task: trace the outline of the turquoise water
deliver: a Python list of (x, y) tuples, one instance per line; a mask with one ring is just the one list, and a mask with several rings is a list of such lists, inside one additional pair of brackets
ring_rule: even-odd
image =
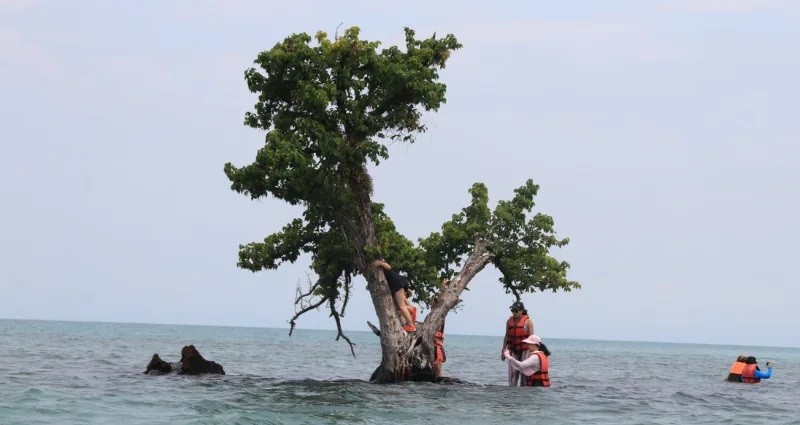
[[(554, 339), (544, 338), (551, 351), (551, 389), (512, 388), (505, 386), (506, 365), (498, 359), (501, 337), (447, 335), (446, 375), (468, 380), (469, 384), (412, 383), (392, 385), (376, 385), (365, 382), (380, 360), (378, 338), (368, 332), (349, 332), (349, 336), (357, 343), (355, 360), (345, 342), (334, 342), (335, 332), (297, 329), (291, 339), (286, 329), (0, 320), (0, 424), (348, 424), (419, 423), (435, 420), (437, 424), (491, 423), (598, 424), (638, 423), (669, 424), (800, 424), (800, 349), (784, 348)], [(227, 375), (199, 377), (142, 375), (143, 370), (154, 352), (167, 361), (178, 361), (182, 345), (194, 344), (205, 357), (223, 365)], [(732, 360), (742, 352), (778, 363), (772, 378), (759, 385), (730, 384), (722, 381)]]

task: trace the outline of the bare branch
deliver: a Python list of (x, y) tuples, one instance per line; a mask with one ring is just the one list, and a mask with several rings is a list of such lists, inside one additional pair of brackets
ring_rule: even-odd
[(343, 303), (341, 309), (341, 315), (344, 316), (345, 312), (350, 296), (350, 291), (352, 287), (352, 282), (350, 274), (347, 271), (344, 276), (344, 284), (342, 285), (345, 293)]
[(291, 336), (294, 328), (296, 324), (296, 319), (303, 314), (309, 311), (317, 308), (323, 304), (324, 302), (328, 300), (328, 297), (323, 297), (320, 301), (314, 304), (308, 306), (295, 314), (290, 321), (290, 329), (289, 336)]
[(321, 284), (321, 279), (312, 284), (309, 278), (309, 284), (310, 290), (306, 293), (301, 293), (299, 284), (297, 290), (297, 296), (295, 301), (295, 305), (300, 305), (301, 307), (290, 320), (290, 329), (289, 336), (291, 336), (296, 325), (296, 319), (307, 312), (316, 309), (330, 298), (327, 296), (323, 296), (319, 301), (314, 303), (306, 301), (306, 298), (310, 298), (314, 296), (315, 291)]
[(331, 316), (333, 316), (335, 320), (337, 327), (338, 332), (337, 336), (335, 340), (338, 341), (341, 337), (349, 344), (353, 357), (355, 358), (354, 348), (355, 344), (351, 342), (351, 341), (343, 332), (341, 325), (340, 317), (339, 313), (336, 309), (335, 303), (335, 299), (329, 297), (329, 305), (331, 312)]
[(336, 28), (334, 40), (338, 40), (338, 33), (339, 29), (343, 24), (343, 22), (340, 22), (340, 23)]
[(312, 284), (310, 276), (308, 273), (306, 274), (309, 285), (309, 290), (306, 294), (301, 293), (300, 288), (300, 284), (298, 284), (296, 291), (297, 295), (296, 297), (295, 304), (301, 303), (302, 299), (313, 295), (314, 291), (321, 285), (321, 280), (317, 280), (316, 282)]

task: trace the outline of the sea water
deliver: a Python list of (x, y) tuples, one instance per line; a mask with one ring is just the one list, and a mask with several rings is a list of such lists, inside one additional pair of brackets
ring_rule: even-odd
[[(543, 336), (550, 350), (552, 388), (523, 388), (506, 386), (506, 365), (499, 358), (502, 336), (446, 335), (446, 375), (463, 379), (465, 384), (408, 383), (377, 386), (366, 381), (381, 359), (379, 341), (371, 332), (347, 332), (356, 345), (354, 358), (346, 341), (335, 341), (336, 332), (297, 329), (290, 338), (286, 329), (40, 321), (0, 320), (0, 424), (371, 424), (396, 423), (475, 424), (534, 423), (551, 424), (720, 424), (800, 424), (800, 349), (788, 348), (555, 339)], [(204, 357), (224, 365), (226, 376), (150, 376), (142, 373), (154, 352), (166, 361), (179, 361), (181, 347), (193, 343)], [(776, 363), (772, 377), (755, 386), (722, 382), (732, 361), (742, 352), (757, 356), (762, 366), (767, 359)]]

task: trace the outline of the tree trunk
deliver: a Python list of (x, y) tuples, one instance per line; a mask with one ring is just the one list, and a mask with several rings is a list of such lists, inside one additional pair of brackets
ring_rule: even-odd
[(380, 271), (370, 282), (370, 291), (373, 295), (373, 302), (384, 293), (389, 297), (389, 304), (379, 307), (376, 302), (376, 312), (380, 321), (382, 356), (382, 361), (375, 375), (375, 381), (381, 383), (412, 380), (417, 381), (436, 381), (433, 366), (435, 355), (434, 333), (443, 325), (447, 313), (458, 304), (461, 294), (471, 280), (479, 272), (492, 260), (493, 256), (482, 243), (477, 243), (473, 251), (468, 257), (458, 275), (443, 288), (423, 323), (419, 324), (416, 332), (407, 333), (402, 330), (399, 315), (390, 296), (384, 275)]
[[(406, 380), (405, 372), (408, 368), (407, 356), (402, 355), (401, 349), (404, 339), (409, 340), (402, 329), (402, 324), (383, 272), (374, 270), (370, 266), (370, 259), (366, 257), (365, 248), (376, 245), (376, 240), (372, 210), (372, 203), (369, 190), (362, 190), (355, 193), (356, 197), (357, 226), (349, 232), (345, 229), (356, 242), (358, 256), (356, 265), (360, 268), (368, 283), (367, 287), (372, 299), (381, 332), (382, 367), (378, 374), (377, 381), (382, 383)], [(368, 171), (364, 168), (355, 174), (350, 186), (356, 188), (371, 188), (371, 183)]]
[(370, 259), (366, 255), (366, 248), (375, 245), (376, 240), (370, 192), (371, 182), (367, 169), (363, 168), (354, 174), (351, 187), (363, 189), (355, 192), (357, 220), (356, 226), (344, 230), (356, 243), (358, 256), (356, 265), (361, 269), (368, 282), (368, 287), (379, 322), (382, 354), (381, 363), (375, 375), (375, 382), (383, 383), (412, 380), (434, 380), (433, 363), (435, 356), (434, 334), (443, 324), (447, 313), (458, 303), (460, 295), (466, 287), (470, 280), (490, 262), (493, 256), (481, 242), (477, 242), (456, 278), (445, 287), (424, 322), (411, 334), (402, 330), (402, 322), (383, 272), (370, 269)]

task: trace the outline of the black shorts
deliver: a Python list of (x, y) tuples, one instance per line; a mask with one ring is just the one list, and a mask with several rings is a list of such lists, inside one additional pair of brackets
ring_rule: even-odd
[(408, 282), (407, 278), (401, 275), (394, 270), (390, 270), (385, 272), (386, 279), (390, 290), (392, 294), (393, 294), (400, 290), (404, 289), (408, 287)]

